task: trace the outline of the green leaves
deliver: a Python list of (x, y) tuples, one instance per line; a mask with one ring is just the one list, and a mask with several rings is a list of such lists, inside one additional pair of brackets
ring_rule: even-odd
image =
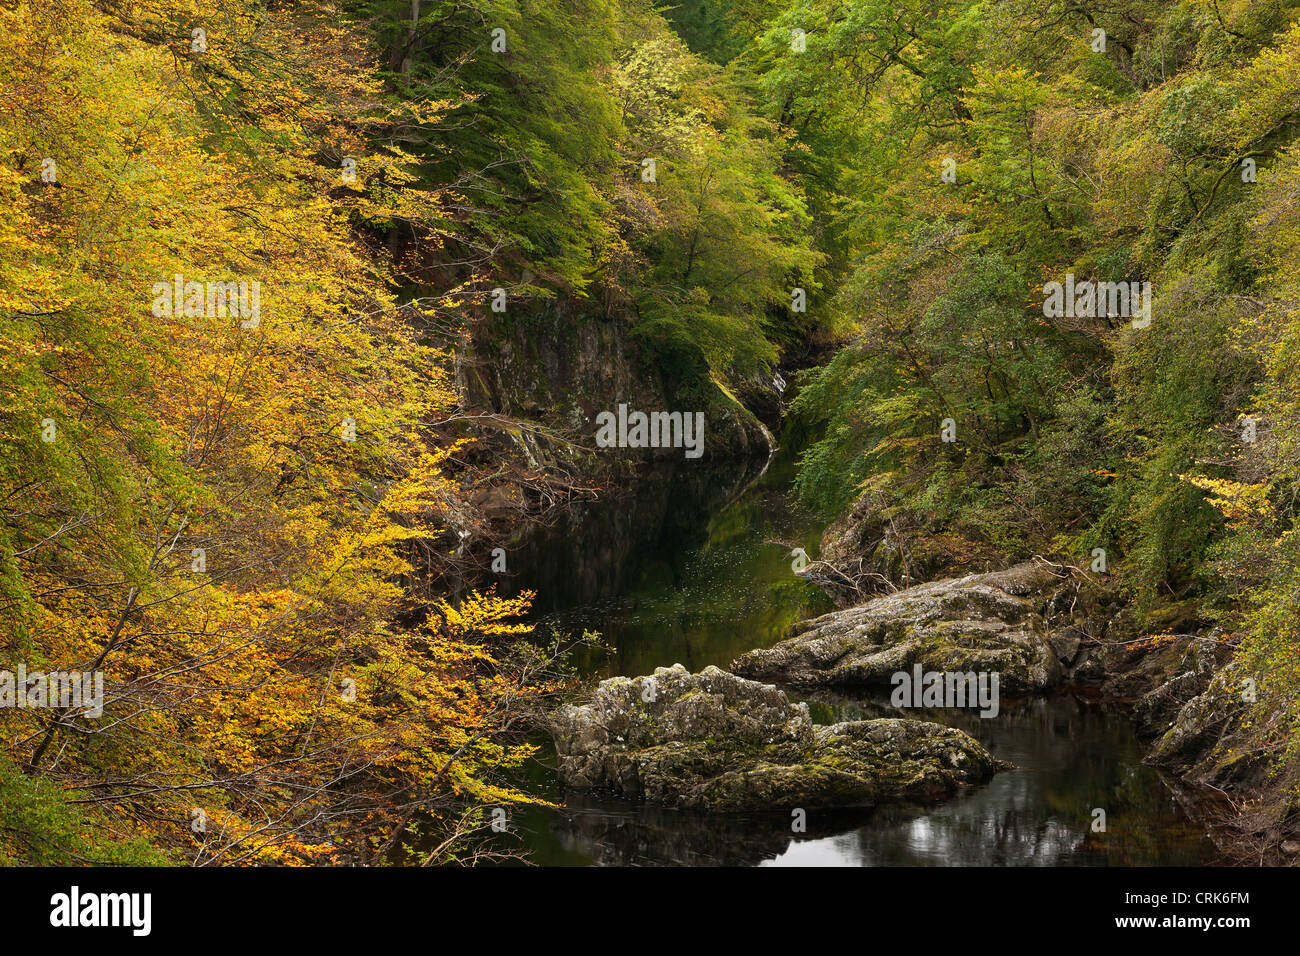
[[(101, 816), (93, 818), (72, 801), (85, 796), (74, 791), (65, 791), (55, 784), (25, 774), (4, 754), (0, 752), (0, 865), (69, 866), (99, 865), (118, 866), (157, 866), (175, 863), (165, 853), (151, 846), (145, 838), (131, 834), (124, 821), (112, 821)], [(17, 853), (11, 857), (5, 853), (5, 846), (13, 847)]]
[[(1128, 558), (1131, 584), (1147, 596), (1206, 586), (1202, 568), (1224, 527), (1196, 490), (1175, 477), (1200, 461), (1231, 457), (1212, 431), (1240, 414), (1257, 372), (1248, 345), (1259, 329), (1229, 332), (1244, 308), (1292, 288), (1293, 268), (1268, 269), (1296, 244), (1279, 191), (1297, 131), (1294, 60), (1300, 41), (1273, 4), (1168, 4), (1136, 0), (1105, 11), (1004, 0), (988, 4), (915, 0), (900, 4), (798, 0), (765, 19), (740, 61), (756, 71), (770, 112), (794, 131), (786, 159), (807, 191), (836, 308), (852, 325), (858, 342), (808, 381), (791, 411), (819, 436), (806, 455), (797, 487), (805, 501), (834, 510), (868, 480), (899, 506), (925, 508), (984, 537), (1024, 549), (1103, 541)], [(1105, 313), (1063, 318), (1043, 314), (1043, 285), (1068, 273), (1100, 282), (1152, 282), (1156, 323), (1140, 331)], [(939, 445), (939, 418), (957, 421), (958, 442)], [(1259, 167), (1259, 185), (1243, 174), (1243, 157)], [(805, 31), (803, 52), (790, 47), (794, 30)]]

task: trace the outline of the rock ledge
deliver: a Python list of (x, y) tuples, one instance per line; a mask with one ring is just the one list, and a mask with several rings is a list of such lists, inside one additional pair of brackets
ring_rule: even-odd
[(1070, 576), (1042, 562), (1028, 562), (1003, 571), (976, 574), (915, 586), (848, 609), (832, 612), (793, 627), (793, 636), (769, 648), (751, 651), (734, 660), (730, 668), (737, 674), (754, 679), (823, 686), (889, 686), (892, 675), (919, 664), (928, 672), (998, 672), (1003, 693), (1024, 694), (1048, 689), (1062, 680), (1062, 658), (1070, 653), (1059, 635), (1047, 625), (1040, 611), (1053, 602), (1054, 594), (1072, 586)]

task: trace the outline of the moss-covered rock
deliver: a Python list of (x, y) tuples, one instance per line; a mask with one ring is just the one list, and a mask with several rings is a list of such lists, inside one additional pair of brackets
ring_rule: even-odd
[(1202, 691), (1183, 703), (1166, 730), (1157, 740), (1146, 761), (1172, 771), (1187, 779), (1216, 786), (1241, 785), (1254, 786), (1263, 782), (1263, 766), (1256, 753), (1239, 734), (1242, 719), (1248, 708), (1243, 693), (1243, 676), (1234, 662), (1214, 673)]
[(737, 677), (713, 666), (693, 675), (677, 664), (646, 677), (609, 679), (600, 684), (590, 704), (563, 706), (552, 719), (561, 784), (575, 789), (606, 788), (629, 797), (685, 808), (722, 811), (869, 806), (882, 802), (934, 800), (965, 786), (985, 782), (1002, 766), (967, 733), (917, 720), (883, 719), (815, 726), (804, 703), (794, 704), (778, 688)]
[(938, 581), (913, 587), (795, 625), (793, 636), (767, 649), (750, 651), (732, 663), (733, 672), (750, 678), (813, 685), (840, 686), (888, 686), (893, 675), (919, 664), (925, 671), (998, 672), (1003, 693), (1015, 694), (1048, 689), (1060, 680), (1064, 669), (1050, 639), (1052, 631), (1041, 611), (1053, 605), (1056, 591), (1075, 587), (1073, 576), (1043, 562), (1027, 562), (1007, 570)]

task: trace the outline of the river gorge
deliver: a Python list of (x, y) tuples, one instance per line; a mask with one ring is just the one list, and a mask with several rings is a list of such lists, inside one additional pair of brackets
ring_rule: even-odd
[[(1138, 738), (1126, 704), (1100, 701), (1094, 695), (1058, 691), (1004, 698), (996, 717), (981, 718), (976, 709), (923, 709), (906, 715), (964, 730), (1011, 768), (930, 807), (890, 803), (871, 808), (811, 812), (804, 831), (794, 833), (789, 812), (708, 813), (657, 806), (600, 792), (560, 788), (553, 749), (548, 739), (528, 778), (528, 790), (557, 807), (513, 809), (508, 843), (522, 842), (531, 862), (544, 865), (1209, 865), (1224, 862), (1203, 823), (1212, 798), (1143, 763), (1147, 747)], [(505, 586), (539, 591), (539, 631), (572, 634), (599, 631), (610, 652), (586, 651), (577, 663), (588, 678), (635, 677), (677, 664), (696, 674), (711, 665), (726, 669), (743, 653), (778, 643), (796, 623), (831, 610), (833, 604), (814, 583), (794, 573), (792, 554), (797, 547), (816, 555), (822, 528), (793, 505), (789, 492), (794, 456), (783, 449), (756, 477), (752, 471), (702, 497), (669, 469), (640, 480), (634, 494), (618, 495), (574, 509), (518, 554), (543, 553), (548, 559), (531, 567), (523, 556)], [(897, 716), (887, 693), (786, 687), (792, 700), (803, 701), (817, 724)], [(1107, 811), (1105, 830), (1093, 832), (1095, 808)]]

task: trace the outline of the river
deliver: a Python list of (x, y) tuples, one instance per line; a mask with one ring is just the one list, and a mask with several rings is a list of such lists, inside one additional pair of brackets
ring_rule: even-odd
[[(984, 720), (972, 711), (931, 710), (912, 715), (964, 729), (1017, 769), (1000, 773), (988, 784), (930, 808), (891, 807), (810, 815), (807, 833), (792, 834), (789, 814), (712, 815), (640, 805), (611, 796), (560, 791), (553, 768), (554, 754), (547, 748), (527, 775), (530, 791), (560, 806), (512, 811), (511, 837), (537, 865), (1213, 865), (1222, 858), (1196, 818), (1203, 799), (1140, 762), (1144, 749), (1122, 707), (1062, 694), (1004, 703), (997, 717)], [(790, 551), (801, 546), (815, 557), (821, 526), (793, 508), (788, 491), (794, 462), (780, 454), (756, 481), (746, 474), (710, 502), (679, 474), (662, 473), (640, 482), (634, 494), (582, 505), (514, 551), (521, 558), (504, 589), (536, 588), (539, 629), (567, 632), (599, 631), (611, 652), (586, 654), (576, 662), (583, 674), (637, 676), (678, 662), (695, 672), (712, 663), (724, 667), (741, 652), (777, 642), (794, 621), (833, 609), (819, 588), (794, 576)], [(834, 695), (805, 697), (808, 701), (817, 722), (896, 714), (883, 697)], [(1106, 812), (1105, 831), (1093, 832), (1095, 807)]]

